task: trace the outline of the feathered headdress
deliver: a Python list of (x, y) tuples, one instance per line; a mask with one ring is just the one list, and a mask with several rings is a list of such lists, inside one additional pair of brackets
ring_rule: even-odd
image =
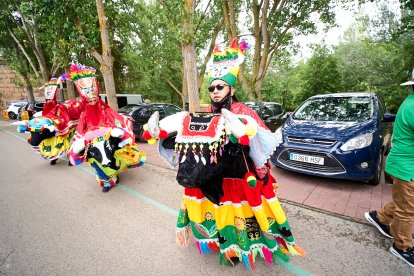
[(69, 79), (70, 79), (73, 81), (77, 80), (81, 78), (90, 77), (96, 77), (96, 69), (92, 67), (88, 67), (80, 65), (72, 64), (70, 67)]
[(57, 78), (52, 78), (47, 82), (45, 82), (43, 86), (45, 99), (50, 100), (56, 100), (57, 97), (58, 85), (63, 82), (62, 81), (61, 77)]
[(70, 73), (67, 75), (63, 75), (63, 78), (69, 79), (73, 81), (76, 88), (81, 98), (86, 102), (94, 101), (98, 98), (99, 94), (99, 89), (96, 77), (96, 69), (92, 67), (88, 67), (80, 65), (72, 64), (70, 67)]
[(207, 64), (208, 79), (209, 83), (213, 82), (214, 80), (219, 79), (223, 80), (233, 87), (237, 78), (239, 72), (240, 66), (244, 60), (244, 51), (249, 47), (246, 41), (242, 40), (239, 45), (237, 41), (237, 36), (231, 42), (230, 46), (225, 50), (223, 52), (217, 44), (212, 54), (210, 59)]

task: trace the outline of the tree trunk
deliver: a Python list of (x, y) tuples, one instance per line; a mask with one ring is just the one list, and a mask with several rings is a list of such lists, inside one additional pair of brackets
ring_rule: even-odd
[(186, 86), (188, 93), (189, 107), (189, 111), (192, 112), (199, 111), (199, 94), (197, 78), (198, 77), (196, 63), (196, 54), (194, 42), (193, 26), (192, 26), (195, 7), (194, 0), (185, 0), (185, 9), (186, 13), (184, 17), (182, 22), (183, 26), (183, 31), (185, 40), (183, 40), (181, 45), (182, 49), (184, 75), (184, 82)]
[(68, 97), (66, 98), (70, 99), (74, 99), (78, 96), (76, 91), (75, 91), (73, 82), (69, 80), (67, 80), (66, 83), (67, 91), (66, 89)]
[(261, 78), (260, 79), (256, 81), (255, 85), (254, 89), (255, 87), (255, 95), (257, 100), (260, 101), (262, 100), (261, 90), (263, 82), (263, 77)]
[(111, 52), (109, 34), (107, 26), (107, 17), (106, 17), (102, 0), (96, 0), (96, 4), (99, 21), (101, 38), (102, 48), (102, 53), (100, 62), (101, 68), (100, 68), (104, 78), (105, 90), (107, 95), (108, 105), (115, 110), (118, 110), (118, 101), (117, 103), (115, 84), (113, 73), (113, 65), (114, 61)]
[(27, 96), (28, 100), (30, 103), (34, 103), (35, 101), (34, 95), (33, 92), (33, 88), (30, 82), (30, 80), (26, 73), (22, 74), (21, 75), (24, 81), (24, 85), (27, 92)]
[(182, 47), (182, 51), (184, 66), (184, 71), (186, 72), (184, 75), (184, 80), (188, 93), (189, 107), (189, 111), (192, 112), (199, 111), (199, 95), (197, 78), (198, 76), (196, 65), (195, 56), (196, 58), (195, 48), (194, 44), (183, 43)]
[(17, 63), (18, 61), (18, 66), (17, 70), (23, 79), (25, 88), (26, 88), (27, 96), (28, 101), (32, 103), (36, 101), (35, 100), (33, 92), (33, 88), (30, 81), (29, 74), (29, 67), (26, 62), (25, 64), (22, 58), (21, 59), (20, 49), (18, 45), (17, 41), (13, 41), (13, 46), (16, 53)]

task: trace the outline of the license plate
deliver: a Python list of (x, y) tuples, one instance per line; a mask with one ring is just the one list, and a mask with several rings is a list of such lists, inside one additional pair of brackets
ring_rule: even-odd
[(324, 159), (323, 157), (319, 157), (306, 155), (291, 153), (290, 154), (290, 160), (294, 160), (296, 161), (310, 163), (315, 164), (324, 165)]

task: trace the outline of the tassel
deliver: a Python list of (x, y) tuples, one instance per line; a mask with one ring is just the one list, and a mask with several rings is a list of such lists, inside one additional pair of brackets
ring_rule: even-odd
[(192, 146), (192, 151), (194, 158), (197, 164), (198, 162), (199, 164), (199, 158), (196, 151), (196, 146), (194, 143)]
[(243, 254), (242, 255), (242, 262), (246, 268), (247, 268), (249, 272), (253, 272), (252, 263), (251, 265), (249, 257)]
[(182, 159), (181, 159), (180, 163), (184, 163), (186, 159), (186, 155), (183, 155)]
[(284, 239), (280, 237), (276, 237), (277, 243), (278, 241), (279, 246), (287, 250), (288, 250), (287, 244), (286, 243)]
[(210, 249), (212, 250), (210, 251), (216, 251), (220, 250), (220, 248), (218, 244), (216, 243), (218, 242), (209, 242), (208, 244)]
[(200, 242), (197, 241), (196, 243), (199, 253), (202, 254), (202, 251), (200, 246)]
[(208, 243), (201, 242), (200, 244), (201, 254), (207, 254), (212, 252), (208, 244)]
[(202, 154), (201, 159), (202, 162), (205, 166), (206, 164), (206, 160), (204, 156)]
[(289, 251), (292, 255), (296, 255), (305, 256), (306, 254), (306, 252), (300, 247), (296, 245), (292, 246), (288, 244), (287, 245)]
[(271, 251), (264, 247), (263, 246), (262, 250), (265, 261), (270, 265), (273, 265), (273, 255)]

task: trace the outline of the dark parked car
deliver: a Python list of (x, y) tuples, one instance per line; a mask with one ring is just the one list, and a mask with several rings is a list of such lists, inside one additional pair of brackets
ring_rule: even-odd
[(282, 142), (271, 157), (272, 163), (281, 168), (312, 175), (334, 178), (364, 181), (368, 181), (371, 185), (379, 184), (383, 167), (384, 156), (390, 151), (393, 123), (396, 115), (387, 113), (385, 105), (381, 97), (374, 93), (337, 93), (313, 96), (300, 105), (287, 119), (284, 125), (275, 132)]
[(33, 118), (33, 114), (35, 114), (35, 113), (43, 110), (44, 102), (37, 102), (33, 103), (28, 103), (22, 107), (18, 110), (20, 120), (21, 119), (27, 119), (27, 118), (24, 118), (23, 112), (27, 111), (28, 118), (29, 119), (31, 119)]
[(245, 104), (254, 110), (260, 117), (264, 122), (269, 129), (273, 132), (277, 129), (284, 123), (286, 119), (284, 106), (275, 102), (246, 102)]
[(133, 121), (133, 130), (139, 142), (146, 142), (146, 140), (142, 138), (143, 130), (143, 125), (147, 123), (151, 115), (156, 111), (158, 111), (160, 115), (160, 119), (165, 117), (182, 111), (182, 109), (172, 104), (164, 103), (144, 103), (142, 104), (135, 104), (127, 105), (119, 109), (118, 112), (121, 114), (126, 115), (131, 117)]

